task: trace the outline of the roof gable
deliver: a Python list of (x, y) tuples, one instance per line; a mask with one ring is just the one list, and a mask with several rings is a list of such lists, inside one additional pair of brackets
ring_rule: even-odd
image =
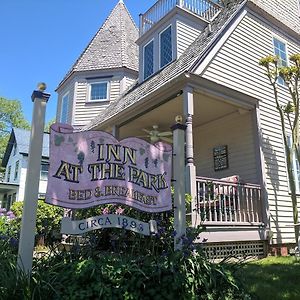
[[(27, 130), (18, 128), (13, 128), (6, 148), (2, 162), (2, 167), (6, 167), (7, 164), (12, 152), (14, 144), (17, 144), (18, 149), (18, 153), (22, 154), (23, 155), (28, 155), (29, 151), (29, 148), (31, 132)], [(49, 135), (48, 133), (44, 133), (43, 142), (42, 157), (49, 157)]]
[(138, 29), (125, 5), (123, 1), (119, 1), (107, 19), (70, 70), (63, 81), (75, 72), (99, 70), (104, 69), (112, 69), (124, 67), (138, 72), (138, 47), (135, 42), (138, 38)]

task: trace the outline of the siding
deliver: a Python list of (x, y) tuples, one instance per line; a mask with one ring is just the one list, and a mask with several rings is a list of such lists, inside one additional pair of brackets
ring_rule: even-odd
[(181, 56), (181, 55), (195, 39), (196, 39), (200, 32), (200, 30), (195, 28), (195, 27), (181, 21), (177, 20), (176, 25), (177, 23), (177, 58)]
[[(223, 46), (211, 62), (203, 74), (204, 77), (254, 97), (260, 100), (260, 112), (263, 149), (266, 167), (266, 179), (270, 212), (271, 229), (274, 233), (273, 238), (273, 243), (290, 242), (294, 240), (293, 228), (286, 226), (292, 224), (292, 207), (290, 197), (288, 191), (288, 181), (286, 171), (285, 156), (279, 119), (279, 115), (275, 109), (273, 93), (270, 85), (263, 68), (258, 65), (258, 61), (262, 57), (273, 53), (273, 37), (274, 35), (288, 42), (288, 54), (299, 52), (300, 48), (295, 42), (273, 28), (267, 24), (248, 13)], [(286, 102), (290, 98), (286, 88), (280, 88), (280, 95), (282, 103)]]
[(299, 0), (251, 0), (256, 4), (261, 7), (274, 17), (278, 19), (285, 24), (294, 30), (298, 32), (300, 32), (300, 9), (299, 4), (300, 6)]
[[(194, 128), (195, 156), (195, 163), (197, 170), (197, 175), (214, 178), (220, 178), (238, 174), (245, 182), (258, 183), (259, 181), (255, 157), (253, 117), (251, 112), (241, 116), (239, 113), (234, 113), (223, 118), (200, 127)], [(225, 170), (214, 172), (213, 152), (213, 148), (221, 145), (228, 145), (229, 163), (229, 168)]]
[[(87, 124), (109, 105), (109, 101), (101, 102), (87, 102), (88, 92), (88, 82), (84, 79), (78, 81), (76, 87), (76, 100), (74, 108), (73, 126), (82, 126)], [(120, 94), (120, 77), (113, 77), (110, 82), (110, 101), (114, 101)]]
[(135, 77), (126, 77), (126, 84), (125, 89), (128, 89), (130, 87), (136, 82), (137, 78)]
[(62, 99), (64, 95), (68, 92), (69, 94), (68, 112), (67, 123), (70, 124), (72, 123), (73, 106), (75, 86), (75, 80), (73, 79), (58, 93), (58, 101), (57, 108), (56, 121), (60, 123), (60, 119), (62, 107)]

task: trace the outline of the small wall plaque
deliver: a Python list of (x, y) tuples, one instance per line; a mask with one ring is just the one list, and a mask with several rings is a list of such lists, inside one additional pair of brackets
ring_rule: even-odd
[(228, 147), (227, 145), (224, 145), (216, 147), (213, 149), (214, 165), (214, 170), (217, 171), (223, 170), (228, 168), (229, 167), (228, 160)]

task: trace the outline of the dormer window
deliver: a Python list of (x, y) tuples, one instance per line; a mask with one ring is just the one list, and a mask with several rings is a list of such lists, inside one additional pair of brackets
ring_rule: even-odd
[(172, 41), (172, 29), (171, 24), (170, 26), (160, 33), (160, 40), (159, 38), (160, 46), (160, 68), (162, 68), (171, 62), (173, 58)]
[(154, 73), (154, 42), (153, 40), (148, 43), (148, 44), (144, 46), (144, 79), (148, 78), (150, 76)]
[(109, 85), (108, 81), (100, 81), (96, 82), (90, 83), (89, 90), (89, 101), (93, 102), (96, 101), (108, 101), (109, 99)]

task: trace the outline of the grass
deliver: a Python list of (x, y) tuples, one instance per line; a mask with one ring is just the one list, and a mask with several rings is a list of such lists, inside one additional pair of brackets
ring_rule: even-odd
[(294, 257), (269, 257), (261, 260), (248, 263), (241, 269), (241, 278), (245, 285), (248, 291), (254, 299), (265, 300), (300, 300), (300, 260), (296, 261)]

